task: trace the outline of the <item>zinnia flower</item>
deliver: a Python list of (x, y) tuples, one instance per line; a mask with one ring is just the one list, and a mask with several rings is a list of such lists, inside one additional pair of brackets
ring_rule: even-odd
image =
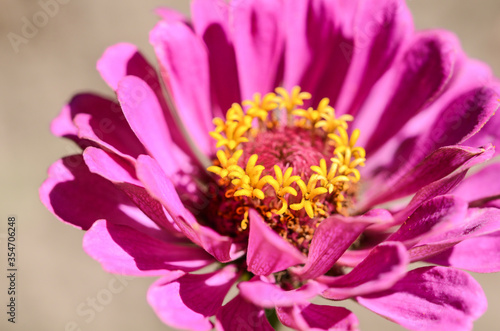
[[(340, 301), (350, 299), (411, 330), (468, 330), (488, 307), (481, 286), (463, 269), (478, 272), (500, 271), (500, 163), (484, 163), (496, 154), (492, 143), (498, 142), (498, 86), (486, 65), (466, 57), (454, 35), (444, 30), (414, 31), (410, 13), (403, 0), (359, 1), (330, 0), (251, 0), (241, 1), (193, 0), (191, 20), (166, 9), (157, 10), (162, 19), (149, 35), (159, 63), (160, 76), (132, 44), (120, 44), (110, 47), (96, 65), (103, 78), (116, 93), (118, 102), (93, 94), (76, 95), (51, 125), (54, 134), (76, 141), (84, 153), (63, 158), (49, 168), (49, 177), (40, 189), (41, 200), (59, 219), (86, 231), (83, 249), (109, 272), (140, 276), (162, 276), (149, 289), (147, 299), (162, 321), (176, 328), (201, 330), (270, 330), (269, 312), (274, 312), (281, 323), (297, 330), (357, 330), (357, 319)], [(331, 300), (331, 305), (310, 303), (317, 296)], [(433, 265), (415, 268), (409, 264), (422, 260)], [(226, 298), (234, 284), (238, 290), (235, 297)]]

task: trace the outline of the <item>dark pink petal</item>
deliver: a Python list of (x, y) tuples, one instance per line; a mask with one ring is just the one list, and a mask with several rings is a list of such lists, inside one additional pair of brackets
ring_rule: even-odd
[(412, 261), (418, 261), (433, 256), (462, 241), (467, 239), (489, 234), (493, 233), (500, 230), (500, 210), (496, 208), (470, 208), (462, 222), (455, 224), (452, 228), (447, 231), (435, 233), (423, 239), (414, 247), (410, 251), (410, 257)]
[(99, 175), (112, 182), (122, 191), (152, 220), (159, 226), (166, 230), (165, 234), (169, 241), (182, 241), (186, 238), (175, 228), (172, 220), (169, 220), (169, 216), (165, 213), (161, 204), (150, 196), (145, 189), (140, 181), (136, 178), (135, 171), (130, 165), (118, 157), (114, 155), (97, 148), (89, 147), (83, 153), (84, 160), (90, 171)]
[(249, 216), (250, 220), (249, 231), (249, 238), (247, 252), (247, 270), (257, 275), (262, 275), (266, 276), (278, 271), (281, 271), (295, 265), (305, 263), (306, 257), (299, 251), (275, 232), (267, 225), (259, 214), (254, 210), (250, 210)]
[(335, 107), (345, 112), (355, 115), (374, 85), (383, 74), (387, 71), (404, 48), (407, 41), (413, 31), (413, 22), (410, 11), (403, 0), (393, 0), (373, 1), (358, 1), (358, 8), (356, 12), (354, 24), (355, 30), (353, 47), (344, 43), (344, 53), (352, 57), (349, 72), (340, 97), (339, 104)]
[(173, 141), (188, 154), (191, 155), (191, 149), (189, 145), (186, 141), (174, 118), (175, 118), (163, 95), (162, 86), (155, 69), (144, 57), (138, 50), (136, 46), (128, 43), (119, 43), (107, 49), (97, 63), (97, 68), (103, 78), (114, 91), (117, 91), (120, 80), (127, 76), (136, 76), (145, 82), (154, 92), (163, 111), (166, 123), (172, 136)]
[(468, 204), (464, 201), (458, 198), (451, 196), (439, 196), (424, 203), (412, 214), (398, 230), (390, 236), (387, 240), (392, 241), (402, 241), (408, 249), (426, 238), (437, 233), (442, 233), (460, 224), (465, 219), (467, 211)]
[(344, 27), (351, 26), (352, 22), (342, 24), (345, 16), (349, 17), (351, 13), (342, 8), (340, 1), (310, 0), (288, 0), (285, 2), (286, 36), (284, 86), (288, 89), (296, 85), (301, 86), (303, 90), (314, 93), (312, 103), (314, 107), (320, 99), (324, 97), (330, 98), (331, 103), (335, 105), (348, 69), (353, 46), (351, 31), (343, 31)]
[(159, 163), (167, 175), (171, 176), (177, 173), (181, 168), (188, 173), (192, 171), (189, 163), (190, 159), (180, 148), (173, 143), (162, 109), (155, 94), (144, 81), (134, 76), (126, 76), (120, 82), (117, 91), (118, 98), (128, 122), (136, 135), (148, 151)]
[[(500, 146), (500, 134), (498, 128), (500, 125), (500, 112), (497, 111), (495, 115), (486, 123), (479, 133), (469, 139), (465, 144), (471, 146), (483, 146), (487, 144), (492, 144), (495, 146)], [(495, 152), (496, 157), (500, 152), (500, 147)]]
[(297, 289), (286, 291), (274, 284), (258, 280), (256, 281), (243, 282), (238, 285), (240, 291), (240, 295), (257, 306), (265, 308), (284, 307), (292, 306), (295, 304), (308, 303), (308, 301), (326, 289), (325, 285), (313, 281), (309, 281), (304, 285)]
[(384, 202), (397, 199), (416, 192), (421, 188), (449, 175), (455, 171), (463, 171), (477, 164), (488, 160), (494, 154), (494, 148), (490, 145), (483, 148), (474, 148), (463, 146), (450, 146), (442, 147), (435, 151), (416, 166), (409, 169), (403, 168), (398, 172), (392, 175), (392, 177), (384, 180), (380, 185), (375, 185), (374, 188), (366, 193), (365, 200), (360, 208), (364, 209)]
[(141, 185), (140, 181), (136, 178), (135, 169), (132, 164), (114, 154), (98, 148), (92, 147), (87, 147), (83, 153), (83, 158), (90, 171), (99, 175), (114, 183), (123, 182), (131, 183), (137, 185)]
[(364, 260), (351, 271), (347, 274), (339, 277), (332, 277), (324, 276), (317, 279), (330, 287), (322, 293), (322, 297), (335, 300), (343, 300), (355, 296), (365, 295), (385, 290), (390, 288), (406, 274), (406, 269), (409, 262), (408, 254), (403, 244), (395, 242), (387, 242), (376, 246)]
[(443, 31), (431, 31), (417, 34), (412, 44), (399, 63), (394, 65), (392, 70), (397, 74), (392, 87), (388, 87), (392, 94), (374, 130), (365, 147), (367, 153), (373, 153), (395, 134), (414, 116), (432, 101), (444, 88), (452, 73), (456, 55), (455, 50), (459, 46), (455, 36)]
[(485, 167), (478, 172), (465, 179), (452, 193), (464, 199), (469, 202), (478, 201), (492, 197), (500, 198), (500, 180), (498, 180), (500, 172), (500, 163), (495, 163)]
[(137, 175), (149, 193), (162, 204), (182, 233), (192, 241), (202, 247), (209, 253), (221, 262), (229, 262), (241, 256), (242, 252), (236, 252), (236, 248), (231, 239), (221, 235), (210, 228), (200, 225), (195, 218), (183, 205), (172, 183), (162, 170), (155, 160), (147, 156), (140, 156), (137, 163)]
[(468, 171), (463, 171), (451, 175), (425, 186), (419, 190), (405, 208), (394, 215), (394, 222), (392, 225), (400, 224), (404, 222), (413, 212), (425, 202), (437, 196), (444, 195), (461, 183), (467, 172)]
[(113, 223), (127, 225), (154, 237), (162, 237), (162, 232), (158, 226), (141, 212), (130, 200), (126, 195), (119, 190), (110, 182), (100, 176), (90, 172), (81, 155), (72, 155), (64, 158), (54, 163), (49, 169), (48, 178), (42, 185), (39, 192), (42, 203), (56, 216), (62, 221), (84, 230), (89, 229), (96, 220), (105, 219)]
[(370, 225), (373, 220), (369, 217), (357, 217), (347, 218), (336, 216), (331, 216), (321, 222), (319, 226), (316, 230), (313, 237), (308, 256), (307, 262), (303, 268), (297, 271), (301, 278), (308, 279), (313, 279), (322, 275), (332, 268), (339, 257), (350, 247), (363, 231), (366, 227)]
[(163, 79), (172, 98), (178, 114), (188, 133), (200, 150), (206, 155), (213, 154), (214, 146), (208, 132), (212, 130), (212, 113), (210, 99), (210, 83), (207, 52), (202, 42), (187, 25), (181, 22), (167, 23), (163, 21), (157, 24), (150, 34), (150, 41), (153, 46), (160, 65)]
[(238, 72), (235, 53), (229, 25), (229, 5), (223, 1), (215, 0), (197, 0), (190, 3), (193, 23), (195, 31), (204, 41), (208, 52), (210, 71), (210, 75), (213, 101), (222, 115), (231, 107), (232, 103), (240, 103), (241, 101), (238, 76)]
[(104, 220), (99, 220), (85, 234), (83, 242), (84, 250), (93, 258), (102, 264), (103, 268), (108, 272), (140, 276), (157, 276), (166, 274), (166, 270), (173, 270), (192, 271), (200, 269), (214, 262), (213, 258), (202, 249), (195, 246), (177, 245), (159, 240), (142, 233), (127, 226), (112, 224)]
[(465, 272), (449, 268), (439, 267), (426, 267), (409, 271), (407, 275), (390, 289), (375, 295), (357, 298), (358, 302), (369, 309), (411, 330), (471, 330), (473, 321), (480, 317), (485, 311), (487, 307), (486, 297), (479, 284), (469, 275)]
[(423, 159), (426, 155), (440, 147), (449, 145), (462, 144), (479, 131), (493, 115), (498, 107), (498, 92), (492, 87), (481, 87), (464, 92), (458, 96), (447, 105), (443, 109), (436, 118), (436, 120), (420, 138), (417, 142), (414, 150), (411, 155), (411, 163), (416, 164)]
[(240, 81), (241, 95), (242, 99), (251, 99), (254, 93), (268, 93), (274, 90), (279, 64), (281, 60), (284, 47), (283, 16), (283, 1), (253, 0), (255, 1), (236, 1), (232, 2), (232, 29), (234, 46)]
[[(74, 97), (62, 111), (60, 116), (53, 121), (52, 128), (54, 133), (66, 136), (71, 136), (76, 133), (80, 139), (86, 139), (106, 148), (121, 156), (131, 159), (145, 153), (145, 149), (133, 133), (124, 116), (119, 105), (112, 101), (97, 95), (89, 94), (79, 94)], [(68, 128), (64, 123), (68, 124), (69, 117), (74, 121), (75, 129)]]
[(272, 331), (274, 330), (266, 317), (266, 314), (263, 308), (258, 307), (247, 301), (239, 295), (237, 296), (221, 308), (216, 315), (216, 329), (220, 331), (247, 330), (262, 331)]
[(229, 266), (211, 273), (203, 274), (188, 274), (184, 275), (180, 273), (176, 275), (172, 274), (156, 281), (149, 289), (147, 297), (149, 303), (163, 322), (170, 326), (177, 328), (195, 330), (210, 330), (213, 326), (209, 318), (217, 313), (222, 305), (224, 298), (238, 276), (235, 266)]
[(445, 266), (449, 266), (463, 269), (475, 272), (485, 273), (498, 272), (500, 271), (500, 231), (478, 237), (467, 239), (448, 249), (437, 255), (426, 260), (429, 262)]
[(311, 304), (305, 304), (303, 305), (297, 305), (293, 307), (279, 307), (276, 309), (277, 315), (280, 320), (284, 325), (294, 329), (302, 331), (311, 330), (318, 330), (353, 331), (358, 330), (358, 318), (351, 312), (343, 307), (339, 307)]

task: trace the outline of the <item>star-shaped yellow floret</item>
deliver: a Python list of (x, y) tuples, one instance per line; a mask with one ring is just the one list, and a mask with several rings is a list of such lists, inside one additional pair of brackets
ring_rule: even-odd
[(302, 194), (302, 199), (300, 203), (290, 205), (290, 208), (297, 211), (303, 209), (304, 209), (309, 217), (312, 218), (316, 215), (316, 206), (313, 200), (319, 195), (329, 192), (325, 187), (316, 187), (319, 179), (317, 174), (313, 174), (310, 178), (308, 182), (307, 187), (302, 179), (296, 180), (297, 184), (301, 190)]
[(262, 98), (260, 93), (255, 93), (253, 100), (249, 100), (243, 101), (243, 105), (249, 106), (246, 112), (248, 116), (250, 116), (253, 118), (257, 118), (262, 121), (266, 121), (269, 112), (270, 112), (277, 108), (279, 104), (279, 100), (275, 93), (269, 93), (265, 94), (263, 98)]
[(226, 178), (230, 172), (229, 168), (233, 166), (237, 165), (239, 158), (243, 155), (243, 150), (238, 150), (228, 158), (228, 156), (223, 150), (218, 150), (216, 154), (220, 164), (220, 166), (211, 166), (207, 168), (207, 170), (218, 175), (222, 178)]
[(339, 166), (337, 163), (332, 163), (332, 164), (329, 170), (327, 170), (327, 165), (325, 160), (321, 158), (320, 162), (320, 166), (311, 166), (311, 170), (312, 170), (318, 174), (318, 178), (321, 182), (322, 186), (328, 189), (328, 193), (331, 194), (334, 190), (337, 183), (342, 182), (349, 182), (349, 177), (342, 175), (337, 175), (337, 171)]
[(284, 174), (279, 166), (275, 165), (274, 168), (276, 179), (271, 176), (265, 176), (269, 185), (275, 190), (276, 196), (282, 203), (282, 207), (275, 212), (280, 215), (285, 213), (288, 209), (288, 203), (284, 197), (286, 193), (296, 196), (297, 192), (291, 185), (295, 182), (300, 179), (300, 176), (291, 176), (293, 169), (291, 167), (286, 170)]
[(233, 196), (246, 196), (252, 198), (256, 198), (262, 200), (266, 197), (262, 189), (265, 184), (267, 184), (267, 178), (260, 178), (263, 170), (266, 169), (261, 165), (256, 165), (257, 160), (258, 158), (257, 154), (253, 154), (249, 159), (246, 166), (245, 170), (237, 165), (229, 168), (230, 172), (228, 177), (233, 178), (232, 183), (237, 189)]
[(335, 115), (335, 110), (329, 106), (329, 98), (323, 98), (320, 103), (318, 107), (318, 111), (319, 111), (321, 115), (321, 119), (315, 125), (316, 128), (322, 128), (327, 133), (333, 133), (336, 129), (340, 127), (346, 129), (348, 126), (347, 122), (353, 120), (353, 116), (346, 114), (342, 115), (337, 119)]
[(280, 101), (280, 107), (286, 109), (289, 115), (297, 106), (304, 106), (304, 100), (307, 100), (311, 98), (311, 94), (307, 92), (302, 92), (299, 86), (294, 86), (290, 94), (285, 88), (279, 87), (274, 90), (279, 95)]

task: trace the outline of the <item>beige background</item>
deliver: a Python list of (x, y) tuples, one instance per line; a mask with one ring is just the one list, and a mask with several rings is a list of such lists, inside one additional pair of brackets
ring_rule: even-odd
[[(51, 136), (48, 124), (68, 99), (78, 91), (91, 90), (112, 95), (95, 71), (95, 63), (106, 46), (122, 41), (135, 43), (152, 59), (152, 51), (148, 44), (148, 32), (157, 20), (151, 11), (155, 7), (161, 5), (177, 8), (187, 13), (188, 1), (165, 1), (69, 0), (27, 44), (20, 45), (19, 52), (15, 53), (6, 37), (9, 32), (20, 34), (24, 17), (30, 19), (42, 9), (38, 1), (16, 0), (0, 0), (0, 191), (0, 330), (63, 330), (73, 322), (83, 330), (167, 330), (146, 303), (145, 293), (153, 278), (116, 281), (114, 276), (104, 272), (97, 262), (85, 255), (81, 248), (82, 233), (57, 221), (38, 201), (38, 187), (44, 179), (49, 165), (62, 156), (76, 151), (72, 144)], [(467, 52), (472, 56), (488, 62), (500, 77), (500, 1), (414, 0), (409, 2), (418, 28), (440, 27), (449, 29), (458, 34)], [(4, 275), (6, 267), (6, 222), (9, 215), (18, 216), (18, 323), (14, 326), (6, 322), (6, 279)], [(490, 309), (475, 325), (475, 330), (494, 330), (500, 327), (500, 275), (475, 275), (487, 293)], [(397, 326), (350, 303), (358, 315), (363, 330), (402, 330)], [(78, 309), (88, 310), (87, 300), (97, 297), (105, 305), (94, 311), (95, 316), (78, 313)], [(111, 297), (105, 296), (115, 290)]]

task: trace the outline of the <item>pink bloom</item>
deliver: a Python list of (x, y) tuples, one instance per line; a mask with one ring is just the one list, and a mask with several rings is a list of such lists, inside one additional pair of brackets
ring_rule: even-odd
[[(498, 84), (487, 66), (466, 56), (452, 33), (439, 30), (414, 32), (411, 15), (403, 0), (360, 1), (292, 0), (251, 0), (241, 1), (193, 0), (191, 21), (167, 9), (157, 10), (162, 19), (149, 35), (160, 66), (160, 76), (132, 44), (120, 44), (110, 47), (96, 65), (103, 78), (116, 93), (118, 102), (92, 94), (76, 95), (52, 123), (52, 133), (76, 141), (84, 153), (63, 158), (49, 168), (49, 177), (40, 189), (41, 200), (59, 219), (86, 231), (83, 249), (109, 272), (140, 276), (162, 276), (150, 288), (147, 299), (161, 320), (173, 327), (195, 330), (246, 330), (272, 330), (264, 309), (274, 309), (281, 324), (299, 330), (357, 330), (357, 318), (337, 301), (350, 299), (411, 330), (469, 330), (488, 307), (481, 286), (462, 269), (478, 272), (500, 272), (500, 199), (499, 163), (490, 163), (466, 178), (468, 170), (492, 158), (497, 153), (492, 145), (498, 141)], [(309, 303), (317, 295), (334, 301), (332, 306)], [(408, 270), (409, 264), (418, 260), (438, 265)], [(240, 292), (226, 304), (221, 304), (234, 284)]]

